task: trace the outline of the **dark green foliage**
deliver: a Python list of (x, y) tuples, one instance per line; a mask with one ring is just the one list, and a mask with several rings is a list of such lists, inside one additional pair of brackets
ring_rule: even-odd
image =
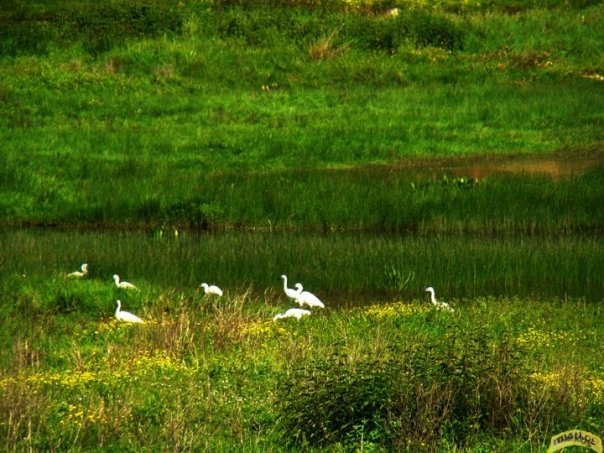
[(317, 446), (349, 441), (358, 443), (361, 439), (357, 437), (362, 435), (369, 439), (376, 437), (387, 443), (388, 438), (386, 429), (388, 414), (397, 383), (393, 374), (394, 368), (378, 362), (370, 361), (352, 364), (346, 363), (346, 359), (335, 356), (329, 360), (321, 359), (281, 379), (278, 397), (280, 405), (281, 422), (284, 426), (286, 439), (294, 445), (307, 443)]
[(157, 199), (149, 200), (142, 205), (137, 211), (136, 216), (139, 218), (144, 219), (151, 224), (156, 224), (181, 225), (194, 230), (208, 230), (214, 228), (224, 223), (224, 219), (221, 218), (222, 212), (222, 208), (216, 207), (210, 204), (204, 203), (202, 199), (198, 198), (193, 199), (166, 205), (162, 205)]
[(409, 41), (420, 47), (429, 46), (440, 47), (451, 50), (458, 50), (462, 48), (466, 30), (469, 26), (454, 22), (447, 16), (441, 13), (415, 9), (404, 10), (398, 16), (390, 18), (372, 15), (335, 12), (327, 14), (316, 11), (292, 11), (284, 8), (270, 9), (258, 7), (250, 9), (240, 8), (230, 8), (218, 14), (203, 12), (204, 23), (211, 28), (204, 28), (200, 31), (207, 36), (215, 26), (215, 32), (225, 39), (234, 38), (242, 40), (246, 45), (258, 47), (273, 47), (283, 43), (293, 43), (302, 48), (315, 40), (334, 34), (334, 44), (367, 51), (386, 51), (392, 53)]
[(564, 430), (587, 415), (574, 406), (580, 395), (572, 388), (562, 386), (544, 401), (535, 396), (541, 394), (539, 383), (531, 381), (534, 370), (526, 366), (526, 350), (515, 341), (514, 325), (498, 325), (510, 320), (489, 320), (482, 318), (479, 325), (472, 325), (471, 315), (463, 321), (449, 314), (431, 313), (415, 321), (424, 325), (426, 335), (419, 342), (408, 329), (413, 323), (401, 328), (405, 333), (383, 357), (354, 358), (344, 355), (312, 359), (296, 368), (294, 372), (280, 378), (278, 397), (280, 418), (286, 441), (297, 447), (310, 445), (316, 447), (338, 444), (346, 446), (352, 450), (361, 443), (390, 451), (398, 451), (436, 445), (442, 438), (457, 446), (472, 445), (476, 438), (502, 435), (524, 437), (532, 427), (547, 426), (552, 433)]
[(550, 8), (554, 9), (562, 6), (580, 9), (600, 4), (602, 0), (517, 0), (487, 0), (480, 2), (480, 7), (485, 10), (498, 11), (502, 11), (511, 14), (516, 14), (531, 8)]
[[(281, 418), (285, 428), (286, 437), (296, 445), (310, 444), (321, 447), (335, 442), (358, 444), (364, 439), (376, 441), (380, 447), (392, 450), (433, 442), (444, 437), (461, 446), (477, 433), (504, 432), (522, 428), (515, 425), (515, 414), (527, 405), (529, 389), (519, 383), (527, 380), (529, 371), (523, 367), (521, 352), (506, 334), (499, 336), (491, 329), (475, 328), (462, 333), (454, 321), (449, 325), (440, 325), (446, 333), (420, 345), (393, 350), (389, 360), (365, 359), (360, 362), (337, 356), (312, 361), (281, 380), (279, 397)], [(427, 322), (439, 324), (445, 320), (438, 317)]]
[(49, 43), (58, 41), (59, 32), (53, 26), (42, 19), (32, 19), (21, 18), (10, 21), (12, 22), (5, 21), (0, 28), (0, 56), (26, 54), (41, 55), (46, 53), (48, 49)]
[(344, 41), (365, 50), (378, 50), (396, 53), (399, 48), (410, 42), (419, 47), (429, 46), (451, 50), (459, 50), (463, 48), (463, 43), (466, 31), (469, 30), (469, 25), (454, 21), (446, 15), (438, 12), (419, 9), (405, 9), (394, 18), (357, 15), (348, 16), (343, 22), (342, 29), (338, 36)]
[(449, 50), (459, 50), (463, 48), (464, 35), (464, 31), (462, 27), (454, 23), (445, 16), (431, 13), (421, 12), (411, 15), (408, 20), (412, 33), (413, 39), (418, 46), (429, 46), (440, 47)]
[(115, 46), (121, 45), (129, 39), (160, 36), (166, 34), (179, 34), (182, 26), (181, 10), (177, 6), (159, 2), (149, 2), (141, 3), (131, 2), (107, 3), (100, 2), (96, 4), (71, 5), (52, 7), (38, 11), (25, 9), (13, 11), (3, 15), (0, 30), (0, 55), (24, 55), (31, 54), (38, 55), (45, 54), (51, 47), (64, 48), (80, 45), (90, 54), (95, 55), (107, 51)]
[(117, 45), (122, 44), (126, 39), (160, 36), (164, 34), (180, 34), (182, 23), (182, 18), (176, 6), (158, 2), (158, 3), (136, 5), (104, 6), (102, 4), (91, 11), (77, 11), (60, 18), (60, 22), (70, 24), (69, 28), (65, 33), (64, 38), (76, 42), (81, 40), (85, 50), (94, 55), (108, 50)]
[[(212, 38), (216, 34), (225, 38), (236, 38), (250, 46), (273, 47), (289, 41), (302, 46), (335, 30), (339, 30), (338, 39), (349, 45), (367, 50), (382, 50), (394, 52), (409, 39), (419, 46), (435, 46), (452, 50), (462, 48), (464, 30), (441, 13), (414, 9), (406, 10), (394, 19), (364, 14), (351, 14), (340, 12), (325, 3), (318, 9), (292, 9), (271, 5), (256, 5), (252, 8), (242, 6), (223, 9), (226, 5), (215, 5), (218, 10), (203, 8), (197, 12), (204, 22), (198, 31), (204, 37)], [(129, 40), (168, 35), (182, 35), (184, 18), (191, 12), (184, 7), (160, 2), (140, 3), (132, 2), (118, 2), (106, 4), (92, 4), (76, 7), (50, 8), (39, 11), (15, 11), (4, 15), (4, 25), (0, 30), (0, 55), (45, 54), (51, 47), (66, 48), (80, 44), (90, 55), (98, 55), (124, 43)], [(331, 10), (326, 17), (326, 9)]]

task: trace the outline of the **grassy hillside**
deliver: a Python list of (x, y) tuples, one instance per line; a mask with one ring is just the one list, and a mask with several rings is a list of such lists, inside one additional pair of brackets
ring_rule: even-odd
[[(602, 154), (604, 97), (603, 78), (604, 6), (599, 2), (406, 2), (385, 4), (323, 2), (320, 8), (310, 2), (293, 7), (265, 1), (245, 8), (233, 2), (106, 2), (6, 2), (0, 14), (0, 140), (5, 164), (0, 171), (0, 214), (4, 222), (132, 224), (174, 221), (165, 211), (178, 210), (185, 223), (198, 224), (199, 211), (215, 225), (250, 223), (245, 211), (219, 216), (230, 207), (214, 191), (228, 191), (235, 175), (247, 173), (279, 174), (281, 179), (297, 181), (291, 170), (354, 167), (424, 157), (563, 153), (567, 155)], [(328, 192), (338, 190), (329, 173), (314, 177)], [(279, 221), (270, 210), (260, 216), (262, 223)], [(309, 219), (302, 219), (298, 226), (317, 225)], [(385, 13), (398, 5), (397, 16)], [(362, 224), (373, 227), (372, 219), (362, 219)]]

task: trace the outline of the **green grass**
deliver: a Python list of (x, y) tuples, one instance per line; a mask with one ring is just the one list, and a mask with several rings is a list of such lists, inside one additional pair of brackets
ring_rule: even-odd
[[(556, 176), (517, 174), (485, 174), (481, 164), (466, 164), (462, 161), (442, 161), (424, 169), (387, 167), (331, 171), (293, 170), (246, 173), (210, 173), (201, 178), (194, 177), (195, 170), (168, 162), (154, 164), (128, 161), (121, 164), (99, 163), (95, 166), (69, 157), (55, 157), (47, 174), (36, 174), (37, 162), (24, 156), (7, 161), (2, 174), (0, 212), (5, 223), (19, 224), (108, 227), (116, 226), (158, 229), (171, 225), (184, 229), (204, 230), (239, 229), (291, 231), (297, 229), (315, 231), (359, 231), (427, 234), (537, 234), (593, 232), (602, 228), (604, 221), (601, 203), (603, 192), (601, 154), (597, 154), (596, 167), (591, 170), (558, 180)], [(544, 162), (543, 166), (563, 173), (569, 164), (563, 161)], [(583, 152), (577, 159), (588, 158)]]
[[(7, 449), (54, 449), (139, 451), (152, 445), (157, 448), (263, 451), (287, 450), (426, 449), (477, 451), (497, 445), (522, 445), (521, 451), (543, 451), (551, 435), (575, 426), (597, 433), (602, 430), (602, 388), (600, 307), (575, 300), (556, 302), (550, 300), (478, 298), (456, 304), (456, 313), (441, 313), (419, 300), (348, 310), (319, 312), (301, 321), (272, 322), (271, 316), (287, 307), (281, 299), (236, 294), (213, 304), (180, 292), (163, 292), (144, 310), (130, 302), (125, 308), (142, 315), (148, 323), (138, 326), (119, 325), (106, 316), (93, 316), (79, 311), (46, 315), (44, 324), (15, 307), (2, 307), (3, 342), (9, 334), (13, 347), (3, 347), (0, 357), (2, 363), (0, 403), (3, 412), (1, 439)], [(71, 282), (77, 287), (95, 286), (95, 282)]]
[[(285, 0), (148, 2), (71, 0), (24, 2), (9, 0), (0, 9), (0, 295), (0, 443), (6, 451), (459, 451), (544, 451), (552, 435), (576, 427), (601, 435), (604, 425), (604, 371), (602, 367), (602, 190), (604, 4), (589, 0), (358, 2)], [(283, 272), (320, 296), (328, 307), (300, 321), (272, 322), (272, 316), (288, 308), (279, 277)], [(112, 318), (116, 299), (148, 322), (139, 326), (118, 325)], [(433, 310), (423, 290), (429, 284), (456, 309), (452, 314)], [(227, 292), (222, 300), (206, 301), (196, 289), (201, 281), (220, 284)], [(141, 287), (136, 294), (116, 289), (110, 277), (115, 273)], [(90, 276), (78, 282), (65, 278), (83, 262), (90, 263)], [(569, 175), (567, 169), (584, 160), (591, 163)], [(28, 224), (59, 229), (18, 229)], [(391, 7), (401, 8), (395, 17), (384, 16)]]
[[(146, 210), (155, 211), (155, 206), (195, 203), (191, 198), (208, 198), (212, 209), (219, 212), (226, 207), (201, 193), (208, 178), (212, 178), (212, 190), (228, 191), (232, 180), (221, 176), (254, 172), (271, 173), (291, 170), (359, 167), (424, 157), (565, 153), (570, 156), (586, 149), (601, 150), (604, 100), (601, 95), (603, 13), (600, 3), (544, 4), (489, 3), (480, 7), (442, 2), (431, 9), (415, 5), (394, 18), (356, 13), (295, 8), (212, 8), (194, 3), (172, 8), (153, 2), (145, 10), (122, 1), (103, 7), (85, 3), (52, 5), (41, 2), (38, 6), (5, 8), (6, 35), (22, 43), (11, 48), (9, 38), (0, 57), (0, 142), (5, 163), (0, 193), (0, 206), (3, 222), (137, 223)], [(233, 217), (216, 219), (232, 226), (249, 222), (245, 212), (233, 213)], [(24, 30), (36, 30), (45, 36), (30, 41)], [(297, 226), (305, 227), (313, 219), (302, 219)], [(189, 212), (186, 219), (195, 221), (196, 212)]]
[[(451, 301), (490, 296), (552, 299), (583, 298), (591, 303), (601, 302), (604, 289), (600, 276), (603, 265), (602, 241), (597, 235), (521, 236), (498, 237), (436, 235), (427, 237), (362, 234), (280, 233), (270, 232), (205, 234), (181, 234), (175, 239), (170, 230), (152, 233), (128, 233), (17, 231), (9, 230), (0, 235), (3, 262), (0, 276), (3, 298), (26, 310), (32, 309), (32, 316), (60, 310), (64, 305), (83, 308), (95, 306), (102, 300), (109, 304), (104, 313), (110, 312), (113, 299), (127, 296), (114, 289), (112, 277), (114, 273), (142, 288), (143, 292), (132, 301), (141, 307), (151, 303), (165, 289), (191, 292), (203, 282), (214, 283), (233, 294), (249, 291), (256, 296), (282, 294), (281, 274), (287, 274), (292, 284), (299, 281), (333, 307), (362, 305), (368, 303), (425, 297), (424, 287), (433, 286), (439, 294)], [(70, 295), (58, 290), (68, 272), (78, 269), (83, 262), (89, 263), (91, 280), (100, 286), (89, 287), (91, 295), (79, 290)], [(39, 287), (44, 298), (21, 299), (22, 284), (33, 291)]]

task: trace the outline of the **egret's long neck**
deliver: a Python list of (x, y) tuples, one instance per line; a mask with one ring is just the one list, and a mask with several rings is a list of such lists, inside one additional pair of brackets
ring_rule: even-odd
[(117, 303), (116, 314), (120, 312), (121, 310), (121, 303), (118, 299)]
[(430, 291), (430, 295), (431, 301), (432, 303), (436, 303), (435, 293), (434, 291)]
[(283, 278), (283, 283), (284, 291), (287, 291), (288, 290), (287, 285), (287, 278), (285, 275), (281, 278)]

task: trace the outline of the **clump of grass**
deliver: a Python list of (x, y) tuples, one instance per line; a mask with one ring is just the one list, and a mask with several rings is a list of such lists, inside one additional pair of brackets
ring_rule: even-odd
[(326, 36), (318, 40), (311, 44), (308, 50), (308, 53), (311, 58), (317, 60), (328, 60), (336, 57), (347, 50), (347, 46), (344, 44), (338, 45), (336, 42), (339, 29), (336, 29)]
[(182, 31), (182, 9), (165, 5), (154, 1), (144, 5), (138, 5), (127, 2), (115, 2), (105, 5), (97, 5), (84, 1), (74, 3), (57, 2), (53, 5), (41, 3), (36, 8), (18, 7), (5, 14), (6, 25), (0, 32), (1, 42), (0, 55), (46, 54), (55, 47), (61, 47), (68, 43), (72, 45), (78, 43), (89, 53), (95, 55), (105, 52), (116, 46), (122, 45), (129, 38), (151, 37), (166, 34), (177, 35)]

